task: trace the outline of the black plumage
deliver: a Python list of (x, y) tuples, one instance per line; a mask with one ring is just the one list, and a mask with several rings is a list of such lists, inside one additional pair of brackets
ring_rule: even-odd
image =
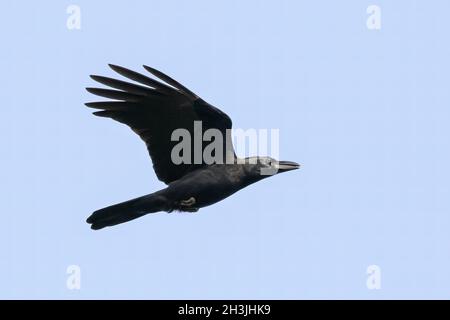
[[(145, 66), (146, 70), (160, 81), (116, 65), (109, 65), (113, 70), (136, 83), (129, 82), (101, 76), (91, 76), (92, 79), (114, 89), (86, 88), (90, 93), (114, 100), (85, 103), (89, 108), (99, 109), (93, 115), (111, 118), (127, 125), (145, 142), (152, 161), (154, 170), (159, 180), (165, 183), (169, 186), (157, 192), (96, 211), (86, 220), (94, 230), (128, 221), (153, 212), (163, 211), (170, 212), (174, 210), (192, 212), (221, 200), (248, 185), (269, 176), (260, 174), (262, 168), (276, 168), (278, 173), (298, 168), (299, 164), (283, 161), (278, 162), (268, 157), (256, 158), (254, 162), (249, 161), (239, 162), (232, 148), (230, 131), (232, 124), (231, 120), (225, 113), (204, 101), (194, 93), (170, 77), (155, 69)], [(180, 142), (171, 139), (174, 130), (182, 128), (194, 136), (194, 121), (201, 121), (203, 132), (209, 129), (218, 129), (223, 137), (223, 149), (221, 162), (209, 164), (202, 158), (196, 160), (194, 151), (188, 163), (176, 164), (171, 159), (172, 148)], [(208, 143), (203, 141), (201, 153)]]

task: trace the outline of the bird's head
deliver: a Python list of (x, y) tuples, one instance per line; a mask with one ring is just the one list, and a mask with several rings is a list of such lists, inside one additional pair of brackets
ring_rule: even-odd
[(297, 169), (301, 166), (298, 163), (290, 161), (279, 161), (270, 157), (251, 157), (249, 158), (245, 158), (245, 171), (248, 177), (252, 180), (256, 181), (281, 173)]

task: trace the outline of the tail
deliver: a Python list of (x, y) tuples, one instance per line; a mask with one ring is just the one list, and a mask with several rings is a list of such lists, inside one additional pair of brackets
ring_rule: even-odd
[(141, 217), (147, 214), (166, 210), (166, 202), (164, 197), (154, 194), (144, 196), (114, 205), (96, 211), (85, 221), (91, 225), (92, 230), (98, 230), (102, 228), (119, 224)]

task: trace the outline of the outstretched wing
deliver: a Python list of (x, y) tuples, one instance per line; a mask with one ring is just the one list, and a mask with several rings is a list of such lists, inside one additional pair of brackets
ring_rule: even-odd
[[(108, 117), (127, 125), (145, 142), (153, 163), (153, 167), (158, 178), (167, 184), (202, 166), (206, 165), (202, 156), (199, 164), (198, 157), (194, 160), (194, 121), (202, 121), (202, 128), (203, 132), (209, 129), (217, 129), (222, 133), (223, 147), (223, 160), (224, 164), (227, 157), (234, 157), (234, 151), (230, 142), (231, 140), (229, 133), (232, 126), (231, 119), (223, 112), (207, 103), (181, 84), (159, 71), (147, 66), (143, 67), (160, 81), (116, 65), (109, 65), (112, 69), (121, 75), (140, 84), (138, 84), (106, 77), (92, 75), (91, 79), (114, 89), (96, 88), (86, 88), (89, 92), (99, 96), (113, 99), (108, 101), (86, 103), (86, 106), (100, 110), (93, 114), (102, 117)], [(170, 140), (175, 129), (185, 129), (190, 133), (191, 141), (191, 154), (189, 163), (176, 164), (171, 160), (172, 149), (180, 142)], [(202, 142), (202, 154), (206, 143)]]

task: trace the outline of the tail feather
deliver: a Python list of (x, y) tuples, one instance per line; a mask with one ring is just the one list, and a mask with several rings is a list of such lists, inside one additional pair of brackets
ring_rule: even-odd
[(98, 230), (102, 228), (119, 224), (141, 217), (147, 214), (165, 210), (165, 200), (163, 197), (151, 194), (113, 205), (96, 211), (85, 221), (91, 225), (92, 230)]

